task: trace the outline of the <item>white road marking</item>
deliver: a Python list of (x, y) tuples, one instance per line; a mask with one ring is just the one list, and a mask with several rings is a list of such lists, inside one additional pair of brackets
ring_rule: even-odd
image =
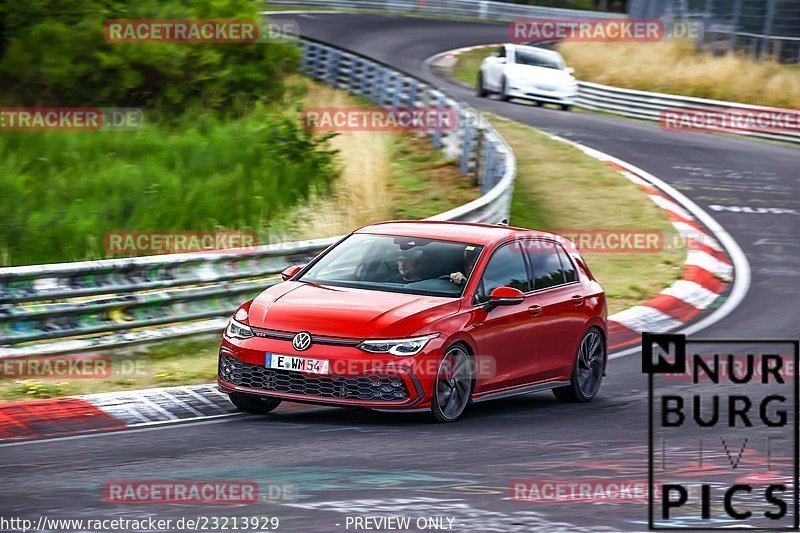
[(92, 433), (75, 435), (69, 435), (61, 437), (46, 438), (16, 442), (1, 443), (0, 447), (22, 446), (32, 444), (44, 443), (100, 437), (113, 435), (117, 433), (123, 433), (127, 434), (160, 430), (175, 428), (181, 428), (225, 422), (228, 420), (220, 420), (218, 419), (247, 415), (247, 413), (239, 412), (216, 415), (210, 415), (193, 419), (184, 419), (184, 423), (175, 423), (171, 421), (164, 421), (150, 422), (139, 424), (118, 430), (106, 431), (100, 431), (96, 433)]
[(666, 332), (675, 329), (683, 325), (681, 322), (657, 309), (647, 306), (642, 305), (635, 306), (617, 313), (607, 318), (635, 331)]
[(717, 251), (723, 251), (723, 249), (719, 242), (710, 235), (698, 229), (691, 225), (684, 222), (674, 221), (673, 225), (678, 232), (686, 239), (693, 240), (709, 247)]
[(661, 294), (672, 296), (690, 305), (699, 309), (707, 309), (720, 295), (709, 290), (695, 282), (684, 280), (678, 280), (669, 287), (661, 292)]
[(670, 211), (682, 217), (690, 220), (693, 218), (690, 213), (681, 207), (676, 203), (672, 201), (661, 195), (652, 194), (648, 197), (657, 205), (663, 209)]
[(703, 251), (695, 250), (689, 250), (685, 265), (690, 266), (697, 266), (712, 273), (716, 276), (730, 282), (733, 278), (733, 267)]

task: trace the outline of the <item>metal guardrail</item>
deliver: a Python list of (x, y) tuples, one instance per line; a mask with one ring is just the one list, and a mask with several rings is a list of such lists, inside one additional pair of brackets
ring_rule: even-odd
[[(702, 110), (716, 112), (734, 112), (763, 111), (767, 108), (759, 106), (730, 102), (626, 89), (586, 82), (579, 82), (579, 94), (576, 100), (577, 107), (593, 111), (599, 111), (634, 118), (656, 121), (660, 121), (662, 112), (672, 110)], [(789, 131), (759, 132), (753, 131), (737, 131), (729, 133), (794, 143), (800, 143), (800, 133)], [(796, 113), (788, 109), (787, 112)]]
[(334, 10), (362, 10), (472, 18), (501, 21), (508, 21), (519, 18), (539, 17), (600, 18), (621, 18), (623, 14), (605, 12), (536, 6), (484, 0), (320, 0), (267, 0), (267, 6), (324, 8)]
[[(339, 237), (263, 246), (237, 252), (180, 254), (31, 266), (0, 268), (0, 358), (73, 352), (221, 330), (228, 316), (245, 300), (278, 281), (276, 276), (286, 265), (304, 263), (336, 241)], [(515, 174), (515, 160), (511, 149), (495, 130), (469, 107), (459, 103), (421, 81), (364, 57), (309, 40), (302, 40), (302, 71), (316, 79), (368, 99), (382, 107), (408, 108), (431, 107), (453, 109), (459, 119), (453, 130), (429, 132), (431, 142), (459, 164), (461, 172), (481, 186), (482, 197), (431, 219), (497, 223), (508, 216)]]

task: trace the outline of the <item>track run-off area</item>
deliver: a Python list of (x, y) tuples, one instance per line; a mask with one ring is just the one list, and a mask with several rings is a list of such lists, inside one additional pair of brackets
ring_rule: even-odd
[[(616, 478), (634, 481), (647, 480), (647, 383), (638, 349), (614, 352), (599, 396), (589, 405), (562, 404), (546, 392), (473, 405), (456, 424), (435, 425), (423, 414), (389, 414), (353, 409), (284, 405), (272, 415), (262, 417), (237, 413), (213, 387), (148, 391), (141, 412), (131, 413), (124, 393), (108, 393), (104, 410), (116, 413), (105, 428), (99, 419), (97, 429), (117, 429), (115, 419), (131, 420), (132, 429), (37, 439), (1, 442), (3, 482), (0, 494), (4, 514), (37, 520), (43, 515), (73, 519), (156, 516), (173, 519), (198, 515), (222, 517), (279, 516), (281, 531), (346, 531), (349, 517), (394, 515), (412, 517), (439, 517), (455, 531), (645, 530), (648, 506), (640, 500), (602, 503), (516, 502), (509, 499), (509, 485), (516, 479), (558, 480)], [(664, 131), (656, 124), (581, 112), (568, 112), (521, 103), (482, 98), (430, 70), (430, 57), (460, 47), (504, 42), (509, 32), (504, 24), (368, 14), (330, 14), (310, 12), (274, 15), (272, 19), (297, 21), (301, 35), (370, 57), (441, 88), (456, 99), (534, 127), (633, 165), (679, 192), (710, 217), (740, 249), (749, 268), (749, 280), (736, 307), (715, 323), (702, 323), (712, 309), (687, 324), (693, 338), (732, 339), (797, 338), (800, 333), (800, 223), (800, 150), (789, 146), (722, 135)], [(248, 480), (264, 486), (287, 484), (299, 488), (295, 496), (245, 506), (125, 505), (106, 503), (102, 493), (109, 480)], [(164, 421), (165, 405), (183, 404), (186, 413)]]

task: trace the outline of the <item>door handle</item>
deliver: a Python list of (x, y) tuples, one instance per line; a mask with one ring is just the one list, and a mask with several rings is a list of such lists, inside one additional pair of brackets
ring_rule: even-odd
[(542, 312), (542, 307), (539, 305), (533, 305), (529, 307), (528, 308), (529, 314), (532, 316), (541, 316)]
[(571, 297), (571, 301), (573, 305), (578, 306), (583, 304), (584, 302), (584, 297), (581, 295), (575, 295)]

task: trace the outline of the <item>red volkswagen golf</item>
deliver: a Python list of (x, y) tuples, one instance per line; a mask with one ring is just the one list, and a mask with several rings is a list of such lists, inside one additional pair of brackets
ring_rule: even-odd
[(573, 244), (551, 234), (512, 227), (462, 223), (417, 221), (380, 223), (357, 230), (320, 254), (309, 265), (285, 268), (282, 281), (238, 308), (225, 330), (219, 353), (219, 386), (239, 409), (265, 414), (285, 400), (328, 405), (348, 405), (384, 410), (430, 410), (438, 422), (455, 421), (470, 403), (549, 389), (562, 401), (587, 402), (597, 394), (606, 367), (606, 303), (604, 293)]

